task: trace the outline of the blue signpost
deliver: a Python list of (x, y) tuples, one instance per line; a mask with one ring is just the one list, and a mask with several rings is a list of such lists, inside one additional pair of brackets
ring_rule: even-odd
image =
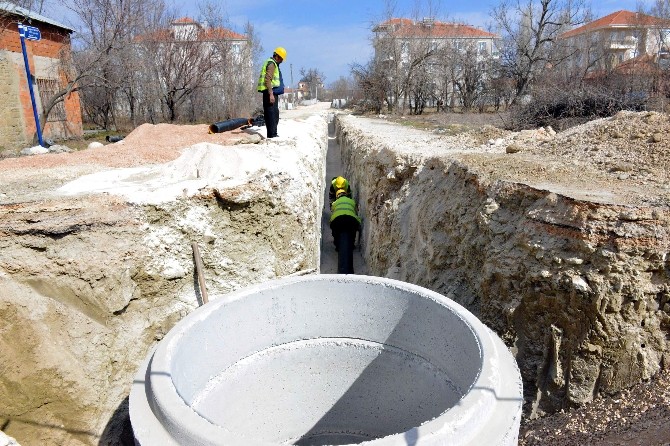
[(37, 132), (38, 139), (40, 146), (44, 147), (39, 119), (39, 114), (36, 105), (30, 70), (25, 42), (26, 39), (36, 41), (41, 39), (41, 34), (38, 28), (21, 24), (18, 24), (19, 32), (27, 78), (27, 81), (29, 89)]

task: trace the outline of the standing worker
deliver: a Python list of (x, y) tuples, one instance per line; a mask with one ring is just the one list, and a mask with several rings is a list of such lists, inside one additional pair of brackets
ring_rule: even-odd
[(338, 274), (354, 274), (353, 261), (353, 253), (355, 242), (356, 233), (360, 231), (360, 225), (361, 221), (356, 210), (356, 204), (346, 189), (338, 189), (336, 192), (336, 199), (331, 205), (331, 212), (330, 225), (336, 249), (338, 253)]
[(278, 96), (284, 93), (284, 84), (282, 75), (279, 66), (286, 57), (286, 50), (282, 47), (276, 47), (272, 56), (263, 64), (258, 83), (258, 91), (263, 93), (263, 105), (265, 125), (267, 130), (267, 138), (273, 138), (278, 136), (277, 129), (279, 118)]

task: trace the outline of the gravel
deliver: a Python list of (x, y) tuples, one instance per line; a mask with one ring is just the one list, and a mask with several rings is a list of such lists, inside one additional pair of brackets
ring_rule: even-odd
[(666, 370), (650, 381), (641, 383), (632, 388), (611, 396), (596, 399), (591, 403), (578, 408), (567, 410), (534, 420), (523, 420), (519, 437), (519, 445), (529, 446), (540, 445), (546, 446), (623, 445), (670, 445), (670, 373)]

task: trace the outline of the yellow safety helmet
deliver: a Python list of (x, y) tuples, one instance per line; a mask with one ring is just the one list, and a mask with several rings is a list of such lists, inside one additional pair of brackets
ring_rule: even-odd
[(340, 176), (336, 177), (333, 183), (334, 188), (337, 189), (341, 189), (343, 190), (347, 188), (347, 183), (348, 183), (346, 179)]
[(338, 199), (342, 196), (346, 196), (347, 194), (347, 192), (343, 189), (338, 189), (336, 193), (336, 199)]
[(287, 54), (286, 50), (282, 47), (277, 47), (276, 49), (275, 47), (274, 54), (280, 55), (279, 56), (283, 59), (281, 60), (285, 60), (287, 55)]

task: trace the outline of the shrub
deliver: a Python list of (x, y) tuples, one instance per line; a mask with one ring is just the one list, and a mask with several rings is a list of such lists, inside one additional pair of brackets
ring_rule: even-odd
[(554, 88), (546, 88), (535, 92), (527, 103), (515, 107), (512, 113), (512, 127), (516, 130), (541, 127), (549, 125), (558, 130), (562, 130), (594, 119), (611, 116), (622, 110), (642, 111), (646, 109), (648, 98), (647, 92), (623, 93), (602, 88), (583, 88), (574, 90)]

